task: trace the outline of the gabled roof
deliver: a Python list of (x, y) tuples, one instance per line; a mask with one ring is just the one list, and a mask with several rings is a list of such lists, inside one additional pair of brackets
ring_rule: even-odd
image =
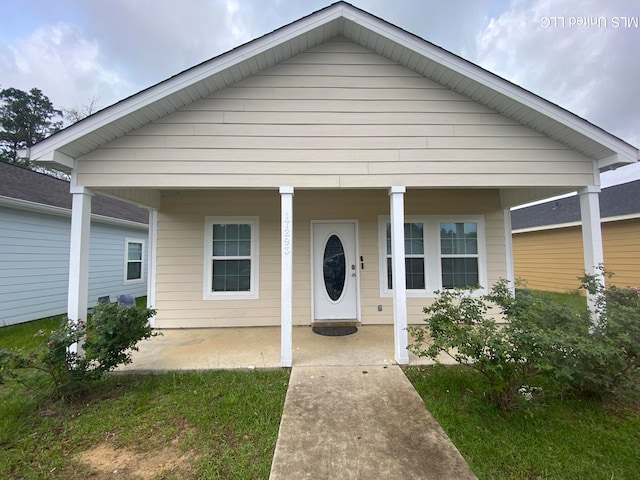
[[(0, 204), (3, 198), (21, 201), (24, 205), (28, 203), (63, 209), (71, 211), (72, 199), (69, 182), (41, 173), (4, 162), (0, 162)], [(148, 211), (135, 205), (96, 193), (92, 201), (92, 214), (142, 224), (148, 224)]]
[(69, 170), (73, 167), (73, 160), (115, 139), (171, 113), (180, 108), (336, 37), (343, 37), (388, 59), (404, 66), (485, 106), (558, 141), (597, 161), (601, 170), (638, 161), (639, 153), (636, 148), (568, 111), (431, 43), (345, 2), (338, 2), (248, 43), (198, 65), (115, 104), (57, 133), (36, 145), (27, 154), (31, 160), (57, 163), (59, 168)]
[[(581, 219), (579, 200), (578, 196), (573, 196), (511, 211), (512, 230), (527, 229), (533, 229), (540, 227), (580, 223)], [(640, 180), (630, 182), (602, 189), (599, 195), (600, 215), (602, 219), (634, 215), (640, 218)]]

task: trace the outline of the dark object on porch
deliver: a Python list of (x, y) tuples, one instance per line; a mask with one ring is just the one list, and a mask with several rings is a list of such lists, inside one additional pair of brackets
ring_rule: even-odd
[(316, 326), (312, 327), (312, 331), (317, 334), (325, 336), (343, 336), (350, 335), (357, 332), (358, 328), (355, 326), (347, 325), (349, 326), (339, 325), (334, 326), (330, 325), (326, 325), (324, 326)]

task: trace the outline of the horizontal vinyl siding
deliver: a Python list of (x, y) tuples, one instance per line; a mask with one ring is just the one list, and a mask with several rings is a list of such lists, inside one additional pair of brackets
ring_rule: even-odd
[[(229, 191), (207, 192), (182, 191), (164, 193), (158, 224), (157, 308), (156, 325), (161, 328), (245, 326), (280, 325), (280, 195), (274, 191)], [(319, 191), (296, 190), (293, 202), (294, 223), (293, 238), (293, 324), (304, 325), (310, 324), (312, 309), (311, 276), (311, 222), (315, 220), (358, 220), (358, 253), (363, 259), (364, 269), (360, 270), (361, 321), (366, 324), (392, 324), (392, 298), (380, 296), (378, 238), (378, 217), (389, 214), (389, 197), (386, 190)], [(227, 300), (203, 300), (204, 238), (204, 217), (213, 215), (230, 216), (258, 216), (260, 233), (259, 299), (235, 301)], [(408, 190), (405, 199), (405, 215), (485, 215), (488, 281), (492, 283), (506, 276), (505, 243), (502, 212), (497, 192), (477, 190)], [(409, 323), (420, 323), (423, 318), (422, 309), (434, 300), (428, 298), (408, 298)]]
[[(70, 218), (65, 216), (49, 215), (23, 210), (17, 210), (0, 207), (0, 326), (24, 322), (65, 313), (67, 309), (70, 227)], [(126, 293), (141, 296), (146, 295), (146, 272), (142, 284), (124, 286), (124, 237), (146, 239), (146, 232), (131, 228), (108, 226), (92, 221), (90, 238), (89, 295), (89, 305), (95, 305), (99, 296), (111, 295), (114, 300), (118, 294)]]
[(640, 219), (633, 219), (623, 221), (609, 222), (603, 223), (603, 236), (605, 268), (615, 274), (608, 282), (614, 284), (620, 287), (640, 287)]
[[(577, 289), (580, 285), (578, 277), (584, 274), (584, 260), (581, 227), (572, 227), (534, 232), (513, 234), (514, 266), (516, 278), (521, 278), (527, 281), (527, 286), (533, 289), (563, 292)], [(640, 244), (638, 240), (640, 233), (640, 219), (612, 222), (603, 222), (602, 229), (605, 268), (615, 275), (606, 282), (620, 287), (640, 286)]]
[[(93, 222), (91, 230), (90, 250), (89, 285), (89, 305), (95, 305), (98, 297), (109, 295), (114, 302), (118, 295), (127, 294), (136, 297), (145, 296), (147, 292), (148, 236), (147, 232), (136, 229), (110, 226)], [(125, 239), (138, 240), (144, 242), (142, 282), (125, 283), (124, 277), (125, 273)]]
[[(158, 230), (156, 284), (156, 327), (163, 328), (228, 326), (276, 325), (280, 323), (280, 260), (279, 233), (280, 197), (277, 191), (249, 191), (189, 192), (163, 192), (162, 209), (158, 215)], [(206, 216), (244, 216), (259, 217), (259, 298), (251, 300), (203, 300), (204, 260), (204, 220)]]
[(66, 311), (67, 303), (69, 256), (69, 236), (70, 220), (66, 217), (42, 214), (0, 207), (0, 326), (14, 324), (54, 315), (62, 314)]
[(272, 188), (281, 185), (328, 188), (385, 187), (391, 185), (422, 186), (569, 186), (592, 183), (592, 162), (583, 156), (399, 65), (346, 41), (333, 41), (320, 46), (214, 94), (116, 140), (85, 156), (79, 164), (78, 181), (83, 185), (101, 187), (224, 187), (230, 185), (255, 188)]

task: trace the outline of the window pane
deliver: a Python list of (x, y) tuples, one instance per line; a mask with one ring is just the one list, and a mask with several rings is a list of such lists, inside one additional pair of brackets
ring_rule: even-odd
[(127, 262), (127, 280), (136, 280), (142, 278), (142, 262)]
[(214, 240), (213, 243), (213, 256), (225, 256), (226, 254), (225, 241), (223, 240)]
[[(405, 258), (405, 263), (406, 289), (425, 289), (424, 258)], [(392, 267), (391, 258), (387, 257), (387, 288), (392, 291)]]
[(222, 224), (216, 224), (214, 225), (213, 226), (213, 239), (222, 241), (225, 239), (226, 225)]
[[(424, 223), (404, 223), (405, 248), (405, 255), (424, 256)], [(424, 261), (424, 257), (419, 258), (405, 258), (406, 289), (425, 289)], [(392, 290), (392, 275), (391, 258), (387, 256), (387, 289)], [(387, 255), (391, 255), (391, 228), (390, 224), (386, 224)]]
[(225, 234), (225, 239), (228, 240), (238, 240), (239, 236), (239, 225), (235, 224), (228, 224), (226, 225)]
[(229, 241), (229, 239), (226, 243), (226, 251), (225, 255), (228, 256), (238, 256), (239, 246), (237, 241)]
[(239, 242), (238, 255), (243, 256), (250, 256), (251, 254), (251, 244), (250, 240), (240, 240)]
[(247, 224), (219, 224), (213, 226), (213, 257), (230, 256), (251, 256), (251, 225)]
[(387, 250), (387, 254), (390, 255), (391, 253), (391, 228), (390, 224), (386, 224), (386, 238)]
[(443, 288), (475, 288), (479, 286), (478, 258), (442, 258), (442, 282)]
[(405, 225), (405, 254), (423, 254), (424, 252), (423, 228), (423, 224), (419, 223), (410, 223)]
[(406, 289), (425, 289), (424, 263), (424, 258), (405, 258), (406, 278)]
[(213, 291), (249, 291), (251, 288), (250, 284), (251, 272), (251, 260), (246, 260), (213, 260), (213, 272), (212, 285)]
[(477, 223), (473, 222), (467, 222), (463, 223), (440, 223), (440, 233), (441, 255), (460, 254), (478, 254), (477, 239)]
[(239, 239), (241, 240), (250, 241), (251, 237), (251, 226), (248, 224), (243, 224), (239, 225)]
[(128, 243), (128, 260), (135, 260), (139, 261), (142, 260), (142, 245), (141, 243), (131, 242), (132, 243)]

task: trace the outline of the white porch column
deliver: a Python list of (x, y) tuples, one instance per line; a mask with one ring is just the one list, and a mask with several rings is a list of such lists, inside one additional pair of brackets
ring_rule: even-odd
[(404, 194), (407, 189), (403, 186), (394, 186), (389, 189), (390, 202), (391, 224), (392, 271), (393, 304), (394, 326), (395, 360), (398, 364), (409, 364), (407, 321), (406, 288), (404, 236)]
[[(505, 242), (506, 268), (507, 280), (512, 294), (515, 294), (515, 278), (513, 258), (512, 226), (511, 219), (511, 211), (509, 207), (504, 210), (504, 226)], [(491, 288), (488, 284), (486, 287)]]
[[(148, 260), (147, 275), (147, 308), (152, 309), (156, 307), (156, 278), (157, 256), (157, 231), (158, 211), (154, 209), (149, 209), (149, 223), (148, 246), (147, 256)], [(154, 328), (155, 325), (155, 317), (151, 317), (149, 320), (149, 325)]]
[(294, 188), (290, 186), (284, 186), (279, 189), (281, 197), (281, 367), (292, 367), (292, 316), (293, 276), (293, 200)]
[[(67, 315), (71, 322), (76, 323), (80, 320), (86, 321), (88, 305), (88, 285), (89, 249), (91, 210), (91, 201), (92, 193), (83, 187), (72, 186), (71, 190), (72, 196), (72, 209), (70, 243), (69, 286)], [(71, 352), (77, 352), (77, 343), (70, 348)]]
[[(604, 277), (598, 268), (604, 262), (599, 199), (600, 186), (591, 185), (584, 188), (578, 191), (580, 206), (584, 255), (584, 260), (585, 272), (589, 274), (596, 275), (604, 286)], [(595, 300), (594, 296), (588, 295), (587, 298), (591, 312), (594, 312)], [(597, 324), (598, 318), (593, 316), (592, 321)]]

